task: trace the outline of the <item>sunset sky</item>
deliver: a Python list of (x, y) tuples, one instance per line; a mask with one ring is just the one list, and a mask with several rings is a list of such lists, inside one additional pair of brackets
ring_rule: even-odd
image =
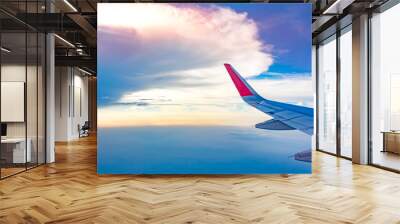
[(269, 119), (267, 115), (251, 107), (242, 101), (223, 65), (229, 62), (248, 81), (259, 94), (268, 99), (304, 105), (312, 107), (313, 101), (311, 75), (311, 5), (305, 4), (178, 4), (125, 3), (114, 4), (100, 3), (98, 7), (98, 104), (99, 127), (162, 125), (239, 125), (250, 126)]

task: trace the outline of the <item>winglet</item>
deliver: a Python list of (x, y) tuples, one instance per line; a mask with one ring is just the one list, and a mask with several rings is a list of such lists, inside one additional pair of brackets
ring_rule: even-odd
[(239, 74), (230, 64), (225, 63), (224, 65), (231, 78), (241, 97), (257, 95), (256, 93), (247, 83)]

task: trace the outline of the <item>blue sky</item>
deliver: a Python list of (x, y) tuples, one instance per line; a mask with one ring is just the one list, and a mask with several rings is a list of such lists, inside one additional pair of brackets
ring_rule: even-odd
[(310, 65), (311, 61), (311, 53), (310, 49), (311, 45), (311, 28), (310, 24), (312, 19), (311, 14), (311, 4), (268, 4), (268, 7), (254, 7), (254, 4), (249, 4), (232, 3), (228, 4), (221, 4), (233, 9), (238, 12), (244, 12), (248, 13), (248, 17), (256, 21), (259, 25), (259, 33), (263, 42), (274, 45), (273, 53), (275, 61), (269, 69), (268, 72), (291, 73), (311, 73), (311, 69)]
[(265, 119), (265, 115), (254, 111), (240, 99), (224, 68), (222, 63), (231, 63), (250, 83), (262, 96), (270, 99), (303, 105), (312, 106), (311, 65), (311, 5), (307, 4), (231, 4), (99, 4), (98, 21), (98, 60), (99, 108), (100, 124), (134, 125), (207, 124), (247, 124), (261, 119)]

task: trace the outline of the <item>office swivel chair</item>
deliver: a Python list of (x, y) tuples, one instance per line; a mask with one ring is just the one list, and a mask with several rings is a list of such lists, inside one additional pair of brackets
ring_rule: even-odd
[(84, 125), (83, 126), (79, 128), (79, 127), (78, 125), (79, 131), (79, 138), (82, 137), (87, 137), (89, 134), (90, 124), (89, 126), (89, 121), (85, 121)]
[(5, 139), (7, 135), (7, 124), (5, 123), (1, 123), (1, 139)]

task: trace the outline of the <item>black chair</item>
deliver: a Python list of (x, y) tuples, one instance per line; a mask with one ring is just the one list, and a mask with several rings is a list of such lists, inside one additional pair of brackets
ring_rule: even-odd
[(80, 127), (80, 125), (78, 125), (79, 133), (79, 138), (83, 137), (87, 137), (89, 134), (90, 125), (89, 121), (85, 121), (84, 125)]

